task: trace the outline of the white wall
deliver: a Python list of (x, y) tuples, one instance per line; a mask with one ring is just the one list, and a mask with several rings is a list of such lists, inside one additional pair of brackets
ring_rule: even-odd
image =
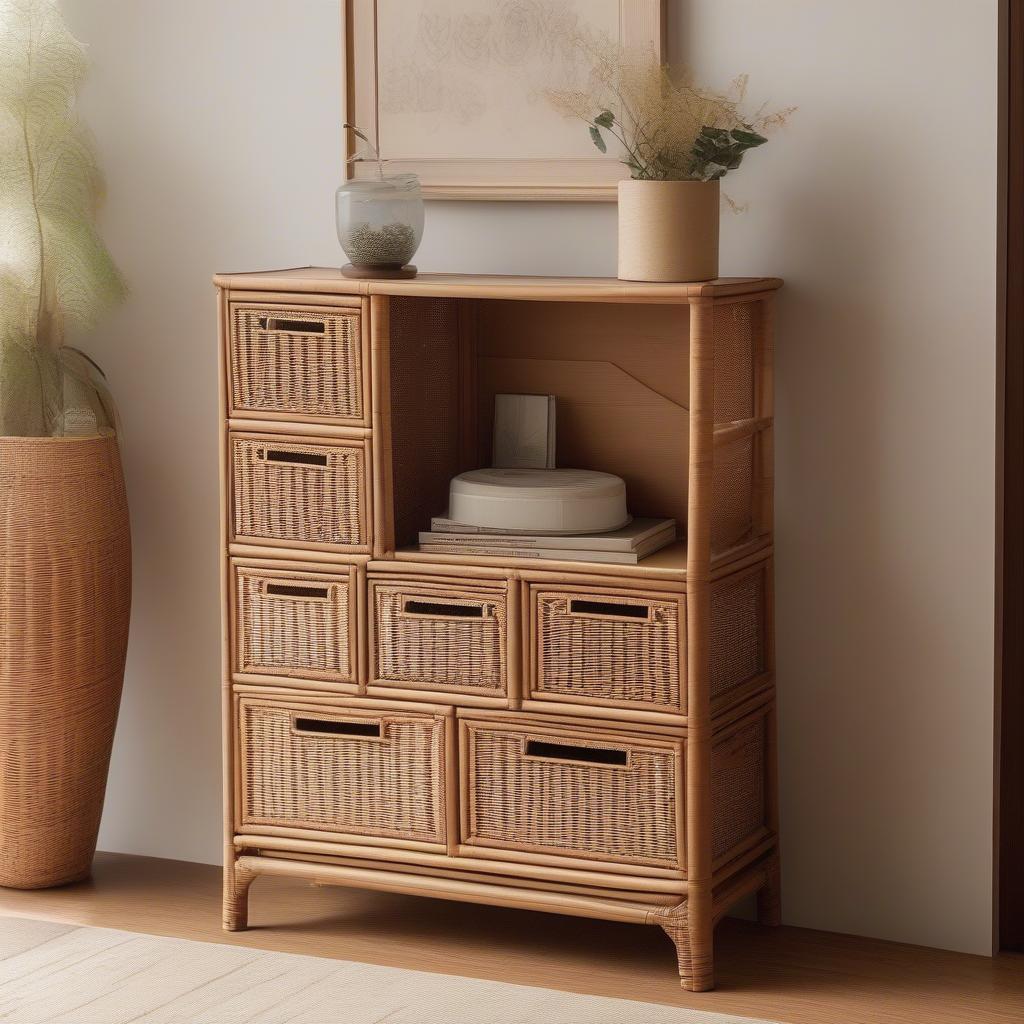
[[(979, 952), (990, 950), (992, 714), (996, 28), (996, 0), (672, 0), (671, 46), (716, 85), (748, 70), (753, 97), (801, 107), (791, 126), (728, 182), (732, 195), (751, 204), (746, 215), (724, 217), (723, 273), (783, 275), (778, 327), (778, 633), (786, 920), (791, 923)], [(339, 0), (63, 0), (74, 30), (91, 44), (94, 69), (81, 106), (96, 135), (110, 190), (102, 227), (134, 294), (89, 347), (107, 368), (122, 407), (135, 541), (136, 587), (128, 676), (101, 842), (103, 848), (214, 862), (220, 853), (218, 674), (216, 375), (212, 272), (340, 261), (332, 220), (332, 195), (340, 174)], [(426, 270), (614, 274), (615, 214), (611, 206), (431, 205), (419, 265)]]

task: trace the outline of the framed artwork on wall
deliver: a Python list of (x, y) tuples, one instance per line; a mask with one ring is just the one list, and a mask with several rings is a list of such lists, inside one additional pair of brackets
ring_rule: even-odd
[[(543, 94), (546, 87), (562, 87), (587, 72), (567, 39), (576, 30), (600, 33), (630, 48), (648, 48), (664, 60), (665, 0), (343, 0), (345, 69), (344, 80), (346, 120), (363, 128), (386, 163), (388, 173), (416, 173), (430, 198), (497, 200), (615, 200), (617, 182), (629, 173), (613, 154), (598, 154), (580, 123), (569, 121), (550, 107)], [(348, 177), (358, 179), (376, 176), (377, 166), (351, 131), (346, 129), (345, 156)]]

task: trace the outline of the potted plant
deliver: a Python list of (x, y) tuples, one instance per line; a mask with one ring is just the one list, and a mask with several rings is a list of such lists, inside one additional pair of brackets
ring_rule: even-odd
[(663, 66), (650, 55), (627, 51), (610, 43), (580, 36), (572, 40), (590, 73), (579, 88), (548, 90), (548, 99), (560, 112), (584, 120), (593, 144), (604, 154), (610, 142), (618, 146), (632, 177), (618, 184), (618, 277), (627, 280), (677, 282), (709, 280), (718, 277), (720, 180), (739, 166), (747, 152), (767, 142), (767, 132), (783, 123), (792, 110), (767, 113), (763, 107), (749, 116), (742, 111), (746, 88), (746, 75), (736, 79), (727, 95), (698, 86), (689, 71)]
[(411, 263), (422, 238), (425, 214), (419, 179), (415, 174), (384, 175), (384, 162), (364, 131), (357, 126), (346, 122), (343, 127), (364, 143), (365, 148), (348, 159), (350, 164), (357, 160), (372, 159), (376, 165), (376, 176), (356, 179), (353, 175), (336, 191), (336, 223), (339, 242), (351, 262), (342, 267), (342, 275), (358, 279), (375, 278), (406, 279), (416, 277), (417, 269)]
[(66, 329), (87, 327), (124, 292), (122, 282), (95, 230), (93, 216), (101, 184), (88, 140), (74, 113), (75, 92), (86, 67), (82, 47), (68, 31), (55, 0), (0, 0), (0, 357), (0, 885), (29, 889), (65, 883), (88, 875), (94, 853), (123, 678), (130, 602), (130, 538), (114, 408), (100, 372), (85, 355), (64, 345)]

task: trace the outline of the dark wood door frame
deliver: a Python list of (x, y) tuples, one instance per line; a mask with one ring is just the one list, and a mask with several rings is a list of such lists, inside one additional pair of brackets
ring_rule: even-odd
[(1001, 212), (997, 414), (996, 733), (995, 936), (997, 948), (1024, 950), (1024, 0), (1003, 0), (1000, 6), (1000, 139), (1000, 202)]

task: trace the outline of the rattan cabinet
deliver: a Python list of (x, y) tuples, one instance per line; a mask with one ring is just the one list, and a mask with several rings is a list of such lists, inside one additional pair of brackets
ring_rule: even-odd
[[(772, 608), (772, 306), (777, 279), (732, 279), (698, 285), (631, 284), (620, 281), (427, 275), (401, 282), (347, 281), (335, 270), (309, 269), (217, 276), (221, 340), (225, 809), (225, 928), (246, 927), (249, 884), (260, 874), (662, 926), (675, 943), (683, 987), (701, 991), (713, 986), (712, 932), (716, 921), (737, 901), (756, 892), (762, 922), (778, 923), (779, 905)], [(449, 478), (489, 462), (494, 395), (503, 391), (557, 394), (559, 464), (610, 471), (626, 479), (633, 514), (676, 518), (678, 542), (631, 566), (419, 552), (416, 533), (445, 508)]]

